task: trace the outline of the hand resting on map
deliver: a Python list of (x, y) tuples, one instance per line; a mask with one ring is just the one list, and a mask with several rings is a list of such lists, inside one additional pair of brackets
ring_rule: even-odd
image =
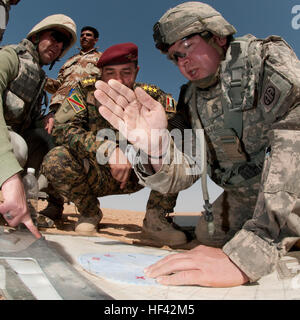
[(189, 251), (176, 254), (172, 254), (166, 257), (154, 264), (144, 270), (146, 277), (155, 278), (157, 282), (163, 285), (196, 285), (208, 287), (232, 287), (242, 285), (249, 281), (248, 277), (237, 267), (221, 249), (200, 245)]

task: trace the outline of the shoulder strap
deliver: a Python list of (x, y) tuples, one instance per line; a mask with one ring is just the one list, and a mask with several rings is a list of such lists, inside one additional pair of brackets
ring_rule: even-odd
[(247, 62), (249, 54), (249, 46), (252, 40), (257, 39), (249, 34), (248, 36), (237, 39), (230, 44), (230, 56), (228, 57), (223, 65), (223, 71), (229, 73), (230, 82), (226, 84), (228, 85), (227, 95), (227, 100), (223, 95), (222, 100), (222, 104), (224, 112), (224, 116), (225, 128), (233, 128), (239, 138), (241, 138), (243, 129), (243, 115), (242, 111), (247, 108), (244, 104), (245, 91), (247, 84)]

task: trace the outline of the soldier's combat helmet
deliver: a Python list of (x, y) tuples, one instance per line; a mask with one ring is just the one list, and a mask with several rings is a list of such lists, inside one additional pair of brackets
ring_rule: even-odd
[(207, 4), (200, 2), (186, 2), (168, 10), (153, 27), (154, 32), (153, 37), (157, 48), (166, 53), (169, 47), (177, 41), (192, 34), (207, 32), (207, 31), (222, 38), (235, 34), (236, 30), (232, 25), (228, 23), (220, 13)]
[(77, 41), (76, 26), (75, 22), (69, 17), (63, 14), (56, 14), (47, 17), (34, 26), (31, 31), (27, 34), (26, 39), (30, 39), (33, 35), (38, 34), (42, 31), (50, 29), (63, 29), (69, 33), (70, 35), (70, 39), (67, 45), (63, 48), (60, 58), (64, 56), (67, 52), (76, 42)]

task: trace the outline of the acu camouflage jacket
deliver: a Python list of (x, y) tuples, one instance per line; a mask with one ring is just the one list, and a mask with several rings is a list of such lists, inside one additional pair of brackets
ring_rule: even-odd
[[(189, 127), (195, 129), (199, 128), (199, 121), (204, 130), (207, 146), (207, 157), (212, 179), (223, 188), (228, 190), (251, 184), (260, 180), (264, 165), (268, 171), (263, 178), (253, 218), (223, 247), (223, 251), (246, 273), (250, 280), (254, 281), (274, 270), (279, 257), (287, 252), (300, 236), (300, 215), (292, 211), (300, 194), (299, 189), (300, 170), (298, 165), (300, 160), (300, 63), (294, 52), (283, 39), (273, 36), (263, 40), (249, 35), (231, 43), (220, 69), (220, 78), (217, 84), (207, 89), (196, 88), (190, 83), (184, 87), (179, 99), (177, 117), (181, 117), (187, 122)], [(170, 149), (161, 170), (154, 174), (142, 165), (142, 159), (137, 159), (135, 170), (142, 184), (163, 193), (176, 192), (189, 187), (199, 178), (199, 170), (195, 170), (195, 160), (187, 154), (181, 153), (170, 139)], [(274, 196), (277, 201), (268, 201)]]

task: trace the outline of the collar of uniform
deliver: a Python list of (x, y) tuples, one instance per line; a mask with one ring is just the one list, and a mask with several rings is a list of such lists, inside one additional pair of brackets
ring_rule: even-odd
[(219, 80), (215, 85), (208, 87), (210, 88), (202, 89), (198, 87), (193, 84), (192, 83), (192, 88), (193, 86), (196, 90), (198, 96), (199, 95), (206, 100), (210, 100), (215, 98), (220, 95), (222, 91), (221, 88), (221, 84)]
[(90, 50), (86, 52), (83, 52), (81, 48), (77, 48), (80, 50), (79, 54), (82, 55), (86, 55), (92, 53), (97, 52), (97, 48), (93, 48)]

